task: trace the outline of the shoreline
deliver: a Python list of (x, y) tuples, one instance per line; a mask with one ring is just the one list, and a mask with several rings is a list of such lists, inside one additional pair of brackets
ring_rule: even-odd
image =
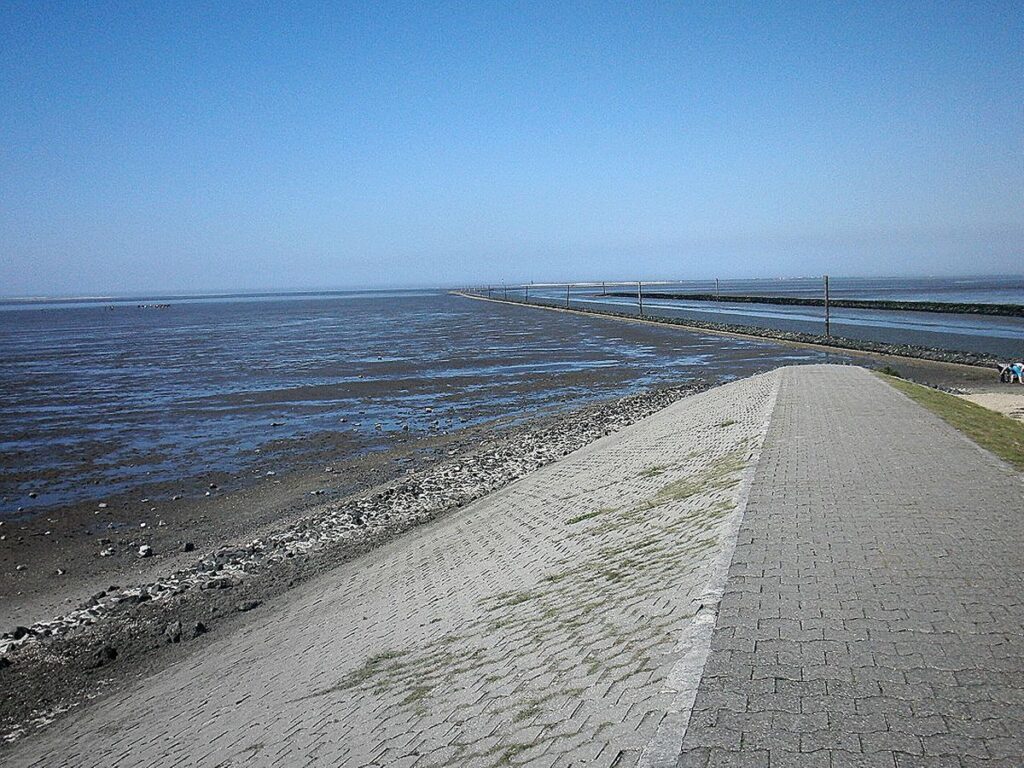
[[(37, 620), (41, 608), (55, 613), (113, 583), (146, 579), (159, 570), (182, 566), (225, 540), (245, 538), (268, 526), (285, 524), (326, 503), (336, 503), (400, 477), (412, 467), (428, 467), (452, 450), (463, 450), (468, 442), (501, 427), (501, 419), (453, 431), (398, 438), (383, 450), (348, 453), (311, 448), (306, 454), (271, 456), (240, 473), (216, 472), (184, 477), (178, 481), (144, 484), (117, 494), (100, 494), (76, 503), (35, 509), (29, 514), (0, 521), (0, 562), (5, 566), (0, 572), (0, 631)], [(144, 544), (154, 550), (149, 558), (138, 558), (137, 551)], [(16, 565), (25, 564), (25, 569), (17, 572)]]
[[(551, 414), (495, 432), (493, 427), (464, 435), (458, 450), (447, 448), (441, 458), (343, 499), (318, 503), (282, 521), (265, 525), (249, 537), (225, 538), (205, 552), (180, 553), (160, 563), (146, 557), (147, 568), (125, 586), (101, 588), (64, 615), (11, 629), (0, 636), (0, 679), (7, 694), (0, 703), (0, 742), (13, 740), (103, 690), (111, 690), (127, 677), (154, 671), (189, 647), (200, 649), (210, 634), (219, 635), (241, 616), (282, 595), (296, 585), (352, 559), (424, 523), (494, 491), (575, 450), (650, 415), (681, 398), (709, 388), (708, 382), (646, 391), (562, 413)], [(52, 605), (52, 600), (36, 600), (36, 607)]]

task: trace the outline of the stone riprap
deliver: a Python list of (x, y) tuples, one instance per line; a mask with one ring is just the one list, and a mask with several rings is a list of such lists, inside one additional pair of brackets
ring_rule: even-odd
[(680, 736), (680, 699), (697, 678), (670, 679), (670, 672), (689, 651), (688, 628), (716, 610), (704, 595), (737, 519), (745, 477), (766, 431), (778, 374), (771, 374), (694, 395), (615, 435), (611, 435), (461, 510), (396, 540), (249, 614), (251, 621), (209, 646), (206, 652), (141, 682), (129, 694), (95, 703), (48, 730), (13, 745), (5, 757), (12, 765), (338, 765), (500, 766), (511, 763), (562, 764), (587, 761), (620, 766), (635, 764), (658, 730), (669, 745)]
[(765, 327), (708, 321), (685, 317), (675, 317), (648, 313), (641, 317), (637, 314), (602, 307), (595, 303), (582, 304), (578, 301), (567, 308), (559, 301), (548, 299), (526, 301), (514, 297), (500, 298), (470, 293), (456, 292), (462, 296), (478, 300), (513, 304), (562, 312), (607, 316), (628, 320), (663, 324), (718, 333), (735, 334), (789, 343), (802, 344), (883, 355), (998, 369), (1001, 362), (994, 354), (963, 350), (958, 350), (858, 339)]

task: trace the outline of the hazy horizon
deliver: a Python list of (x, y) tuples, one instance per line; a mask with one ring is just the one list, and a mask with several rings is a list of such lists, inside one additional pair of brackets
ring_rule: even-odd
[(938, 276), (1015, 276), (1024, 271), (1024, 8), (1020, 3), (780, 4), (565, 6), (539, 3), (472, 7), (414, 4), (260, 7), (239, 4), (153, 3), (138, 5), (12, 2), (0, 10), (0, 276), (0, 296), (322, 290), (607, 279), (777, 278), (789, 275)]
[[(0, 294), (0, 300), (12, 301), (25, 300), (82, 300), (187, 297), (191, 298), (333, 293), (441, 291), (489, 287), (499, 290), (504, 286), (510, 288), (523, 285), (552, 286), (569, 284), (582, 286), (606, 283), (610, 285), (635, 285), (636, 281), (619, 275), (602, 281), (600, 277), (583, 277), (573, 281), (553, 281), (539, 280), (522, 283), (503, 281), (456, 284), (390, 284), (343, 286), (287, 286), (270, 289), (250, 289), (227, 287), (187, 290), (157, 288), (123, 291), (102, 291), (70, 293)], [(960, 281), (1010, 280), (1024, 282), (1024, 272), (999, 274), (949, 274), (829, 275), (834, 285), (842, 286), (843, 281), (882, 280), (913, 281), (917, 280)], [(821, 280), (825, 275), (788, 275), (784, 276), (720, 278), (723, 284), (731, 282), (791, 282)], [(652, 278), (643, 282), (651, 285), (696, 282), (714, 283), (715, 278), (677, 279), (666, 277), (662, 279)]]

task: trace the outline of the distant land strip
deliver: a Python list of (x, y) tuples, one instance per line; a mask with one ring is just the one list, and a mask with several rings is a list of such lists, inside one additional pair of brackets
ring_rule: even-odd
[[(1024, 305), (1008, 304), (913, 301), (840, 299), (829, 299), (829, 306), (836, 308), (844, 308), (982, 315), (1017, 317), (1024, 317)], [(644, 292), (644, 298), (653, 299), (769, 304), (780, 305), (824, 307), (824, 298), (812, 298), (777, 296), (761, 296), (701, 293), (691, 293)], [(636, 291), (608, 291), (605, 296), (636, 298)]]
[[(855, 352), (877, 354), (983, 367), (992, 367), (1000, 364), (1000, 359), (990, 354), (904, 344), (895, 344), (753, 326), (719, 323), (646, 314), (640, 315), (589, 306), (585, 308), (562, 306), (551, 300), (529, 302), (516, 298), (499, 298), (462, 291), (452, 291), (456, 295), (479, 300), (520, 305), (558, 311), (612, 317), (635, 321), (664, 324), (728, 335), (764, 339), (797, 345), (830, 348)], [(652, 294), (643, 294), (647, 299)]]

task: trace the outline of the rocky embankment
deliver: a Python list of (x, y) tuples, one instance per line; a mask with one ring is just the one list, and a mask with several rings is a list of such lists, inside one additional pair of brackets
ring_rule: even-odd
[(702, 384), (648, 391), (571, 412), (546, 417), (510, 429), (468, 451), (426, 469), (416, 471), (361, 496), (318, 507), (302, 519), (258, 538), (221, 547), (198, 558), (192, 567), (180, 569), (148, 583), (108, 587), (68, 614), (9, 631), (0, 636), (0, 684), (6, 694), (0, 702), (0, 737), (9, 742), (34, 727), (45, 724), (127, 668), (139, 665), (157, 649), (197, 639), (237, 614), (256, 610), (262, 602), (316, 573), (350, 559), (414, 527), (487, 494), (603, 436), (619, 430), (706, 386)]
[[(834, 308), (847, 308), (892, 311), (902, 311), (1016, 317), (1024, 317), (1024, 306), (1017, 304), (925, 301), (907, 301), (864, 299), (830, 299), (829, 304)], [(652, 291), (644, 294), (644, 298), (672, 300), (763, 304), (773, 305), (825, 307), (824, 298), (814, 298), (783, 296), (728, 295), (722, 296), (704, 293), (677, 293)], [(624, 292), (617, 291), (606, 293), (610, 296), (632, 298), (636, 296), (635, 292)]]
[(554, 303), (533, 301), (527, 302), (520, 299), (489, 298), (472, 294), (462, 294), (469, 297), (488, 301), (521, 304), (565, 311), (646, 321), (726, 333), (732, 333), (779, 341), (813, 345), (869, 353), (958, 364), (989, 367), (996, 366), (1000, 360), (988, 354), (944, 349), (905, 344), (893, 344), (864, 340), (743, 325), (707, 322), (693, 319), (646, 315), (640, 318), (634, 313), (619, 312), (589, 306), (585, 309), (571, 306), (567, 308)]

